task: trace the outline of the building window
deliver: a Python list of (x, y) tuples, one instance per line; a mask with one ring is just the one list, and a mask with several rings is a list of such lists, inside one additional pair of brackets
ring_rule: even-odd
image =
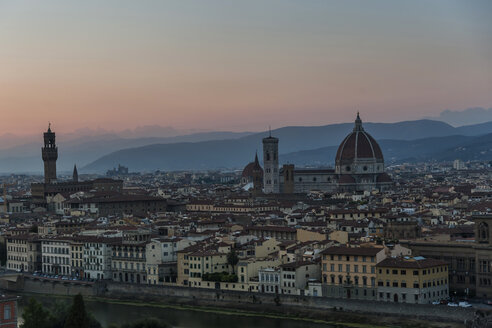
[(11, 306), (9, 305), (5, 305), (4, 308), (4, 320), (12, 319), (11, 318)]
[(488, 242), (489, 236), (489, 228), (487, 223), (483, 222), (482, 221), (479, 225), (478, 230), (479, 238), (479, 242)]

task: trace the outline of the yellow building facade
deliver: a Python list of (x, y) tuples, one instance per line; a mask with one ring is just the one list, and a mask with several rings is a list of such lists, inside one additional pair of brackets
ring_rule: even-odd
[(421, 304), (427, 304), (447, 298), (449, 294), (448, 279), (449, 275), (447, 263), (441, 260), (419, 257), (391, 257), (384, 260), (377, 264), (378, 300), (391, 302)]

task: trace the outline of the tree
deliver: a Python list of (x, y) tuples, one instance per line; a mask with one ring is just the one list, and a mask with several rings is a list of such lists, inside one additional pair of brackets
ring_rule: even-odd
[(0, 265), (6, 265), (7, 257), (7, 250), (6, 245), (6, 241), (5, 239), (1, 242), (0, 243)]
[(86, 312), (83, 298), (81, 294), (79, 294), (74, 297), (73, 303), (69, 311), (64, 327), (67, 328), (90, 328), (89, 321), (89, 317)]
[(230, 266), (232, 266), (233, 272), (234, 274), (235, 270), (235, 267), (239, 261), (239, 259), (235, 250), (233, 249), (231, 249), (227, 256), (227, 261)]
[(53, 319), (52, 324), (52, 328), (64, 328), (70, 308), (69, 304), (67, 304), (67, 302), (60, 300), (56, 300), (54, 304), (51, 308), (51, 311)]
[(24, 328), (51, 328), (53, 319), (49, 311), (45, 309), (42, 305), (33, 298), (30, 298), (29, 302), (25, 308), (22, 316), (24, 323), (19, 327)]
[(149, 318), (141, 320), (128, 324), (125, 324), (120, 327), (122, 328), (168, 328), (167, 324), (157, 319), (152, 318)]

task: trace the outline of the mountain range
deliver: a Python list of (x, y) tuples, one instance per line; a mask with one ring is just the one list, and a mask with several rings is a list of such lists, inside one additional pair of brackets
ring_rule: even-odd
[[(492, 122), (455, 128), (443, 122), (428, 120), (419, 120), (394, 123), (365, 123), (364, 127), (380, 144), (388, 164), (404, 161), (439, 160), (452, 160), (456, 158), (469, 159), (492, 159), (492, 154), (488, 153), (485, 140), (491, 139), (492, 150), (492, 135), (488, 135), (492, 130)], [(134, 171), (169, 170), (193, 170), (241, 168), (253, 159), (256, 150), (261, 160), (261, 141), (268, 133), (255, 133), (235, 139), (215, 140), (200, 142), (191, 142), (156, 144), (119, 150), (102, 157), (83, 168), (84, 172), (100, 172), (121, 163)], [(352, 123), (310, 127), (285, 127), (271, 131), (272, 135), (279, 138), (280, 163), (292, 163), (303, 166), (328, 166), (334, 164), (334, 158), (338, 145), (353, 128)], [(479, 153), (474, 152), (479, 149)]]
[[(241, 168), (253, 159), (256, 150), (261, 160), (262, 145), (261, 141), (269, 132), (200, 132), (180, 136), (164, 137), (123, 137), (113, 134), (105, 134), (72, 138), (57, 137), (59, 151), (58, 172), (70, 172), (76, 163), (81, 173), (103, 173), (107, 170), (120, 164), (128, 166), (131, 171), (180, 170), (233, 169)], [(383, 151), (387, 163), (395, 163), (401, 161), (456, 159), (460, 156), (464, 159), (492, 159), (487, 144), (492, 128), (492, 122), (466, 126), (455, 127), (443, 122), (431, 120), (418, 120), (393, 123), (364, 123), (364, 127), (379, 143)], [(353, 128), (353, 122), (320, 126), (294, 126), (279, 128), (270, 132), (279, 139), (280, 162), (306, 166), (322, 166), (333, 165), (337, 146)], [(39, 141), (5, 149), (0, 149), (0, 172), (11, 173), (27, 172), (32, 173), (41, 173), (43, 168), (41, 157), (42, 137)]]

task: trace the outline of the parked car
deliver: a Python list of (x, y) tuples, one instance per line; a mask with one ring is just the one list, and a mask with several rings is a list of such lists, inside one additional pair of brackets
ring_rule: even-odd
[(434, 305), (438, 305), (442, 303), (439, 301), (433, 301), (432, 304)]
[(492, 300), (485, 300), (484, 299), (483, 304), (492, 305)]
[(473, 306), (469, 303), (465, 301), (462, 301), (458, 303), (459, 307), (463, 307), (466, 308), (471, 307)]
[(443, 305), (447, 305), (449, 303), (448, 300), (444, 299), (442, 299), (441, 301), (440, 299), (440, 304)]
[(459, 306), (458, 303), (453, 302), (449, 302), (447, 305), (447, 306), (454, 307), (458, 307)]

